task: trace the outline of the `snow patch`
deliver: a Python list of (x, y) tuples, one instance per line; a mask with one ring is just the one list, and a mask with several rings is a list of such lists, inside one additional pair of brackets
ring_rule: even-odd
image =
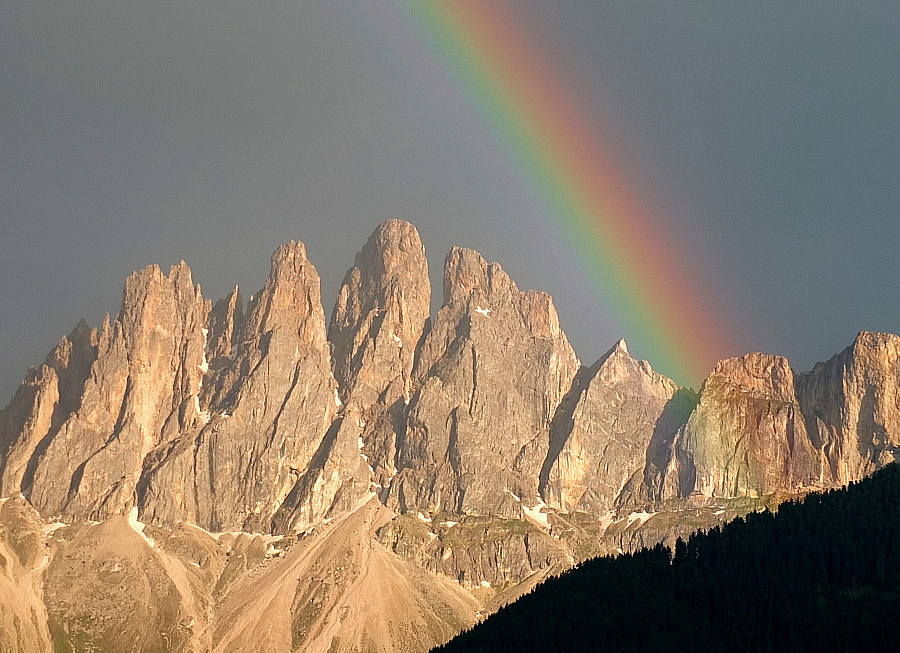
[(441, 525), (445, 527), (451, 528), (459, 523), (460, 522), (454, 521), (443, 521), (445, 522), (440, 522)]
[[(205, 328), (200, 328), (204, 339), (203, 354), (202, 362), (198, 367), (204, 375), (208, 372), (209, 368), (208, 361), (206, 355), (206, 350), (208, 343), (208, 335), (209, 331)], [(202, 388), (202, 378), (200, 382)]]
[(433, 519), (429, 518), (426, 518), (421, 512), (417, 512), (417, 518), (422, 521), (426, 523), (431, 523)]
[(627, 521), (629, 528), (635, 521), (639, 522), (639, 526), (644, 524), (648, 520), (657, 513), (649, 513), (644, 510), (640, 512), (633, 512), (628, 515)]
[(491, 583), (485, 580), (483, 580), (480, 582), (480, 586), (484, 588), (489, 588), (491, 587)]
[(128, 525), (141, 537), (146, 541), (151, 548), (155, 547), (155, 543), (153, 539), (145, 535), (144, 532), (145, 524), (139, 521), (138, 520), (138, 509), (136, 506), (131, 508), (128, 514)]
[(335, 405), (337, 408), (341, 408), (343, 404), (342, 403), (339, 397), (337, 389), (335, 387), (334, 392), (334, 401)]
[(601, 528), (603, 532), (607, 529), (614, 520), (615, 515), (611, 510), (600, 517)]
[(725, 513), (727, 511), (723, 509), (722, 509), (715, 512), (714, 513), (715, 516), (719, 516)]
[(545, 528), (549, 529), (550, 526), (547, 514), (541, 512), (541, 509), (548, 507), (540, 499), (534, 507), (529, 508), (523, 504), (522, 506), (523, 510), (527, 516), (538, 523)]
[(394, 342), (396, 343), (398, 347), (402, 349), (403, 346), (401, 338), (399, 338), (396, 334), (392, 334)]
[(199, 419), (201, 423), (205, 425), (210, 422), (211, 416), (210, 412), (207, 410), (201, 410), (199, 399), (199, 395), (193, 395), (194, 406)]
[(47, 537), (51, 535), (57, 530), (66, 526), (64, 522), (56, 521), (58, 522), (48, 523), (42, 527), (42, 532), (44, 537)]
[(517, 502), (521, 502), (521, 501), (520, 497), (519, 497), (513, 493), (508, 489), (506, 489), (506, 493), (507, 491)]
[(488, 308), (487, 309), (483, 308), (480, 305), (476, 307), (475, 312), (481, 314), (488, 317), (492, 309)]

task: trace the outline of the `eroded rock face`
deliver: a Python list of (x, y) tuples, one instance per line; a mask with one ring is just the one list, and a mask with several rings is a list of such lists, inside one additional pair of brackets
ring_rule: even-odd
[[(25, 381), (0, 421), (0, 649), (84, 643), (111, 650), (165, 646), (173, 650), (241, 650), (257, 645), (277, 650), (426, 650), (552, 573), (592, 556), (667, 541), (777, 503), (786, 496), (856, 480), (896, 458), (900, 449), (900, 336), (862, 333), (851, 348), (797, 378), (784, 358), (755, 354), (720, 362), (697, 396), (634, 360), (622, 341), (591, 367), (581, 367), (559, 326), (552, 300), (545, 293), (520, 291), (501, 268), (472, 250), (453, 248), (445, 261), (442, 307), (430, 328), (428, 275), (423, 246), (411, 224), (391, 219), (377, 228), (344, 278), (327, 336), (317, 274), (301, 242), (278, 248), (265, 286), (245, 304), (238, 288), (211, 308), (182, 262), (166, 275), (154, 265), (128, 278), (120, 314), (95, 331), (82, 322)], [(211, 534), (189, 524), (213, 531), (247, 531), (288, 536)], [(371, 611), (372, 595), (385, 597), (383, 611)]]
[(666, 411), (679, 388), (673, 381), (653, 371), (646, 362), (636, 360), (629, 355), (624, 340), (620, 342), (588, 370), (588, 379), (578, 387), (569, 413), (562, 408), (554, 424), (551, 448), (542, 478), (542, 494), (548, 506), (567, 512), (580, 511), (600, 516), (612, 510), (620, 499), (626, 485), (634, 476), (634, 483), (642, 484), (645, 465), (652, 464), (651, 442), (657, 440), (656, 448), (663, 452), (680, 425), (678, 416)]
[(820, 476), (823, 482), (841, 485), (861, 478), (900, 457), (900, 337), (890, 334), (861, 332), (851, 346), (825, 363), (818, 363), (812, 371), (800, 375), (797, 381), (797, 395), (804, 412), (809, 433), (815, 446), (821, 453)]
[(444, 280), (444, 304), (424, 342), (413, 374), (417, 388), (410, 404), (406, 432), (399, 449), (399, 472), (391, 487), (391, 502), (403, 512), (414, 509), (450, 513), (521, 515), (520, 500), (536, 505), (539, 473), (548, 449), (550, 422), (578, 367), (578, 360), (559, 327), (553, 302), (546, 293), (520, 291), (497, 263), (489, 264), (474, 250), (452, 248), (446, 258)]
[(707, 497), (760, 496), (778, 491), (795, 492), (818, 486), (820, 477), (818, 456), (807, 434), (802, 413), (794, 392), (794, 374), (785, 357), (749, 353), (742, 357), (720, 361), (701, 389), (699, 404), (675, 444), (676, 455), (668, 474), (677, 477), (678, 495), (684, 498), (694, 493)]
[[(251, 299), (233, 360), (215, 373), (216, 390), (204, 408), (204, 422), (152, 453), (145, 462), (139, 500), (143, 519), (167, 525), (186, 520), (212, 530), (236, 529), (270, 531), (274, 515), (290, 495), (295, 503), (304, 501), (291, 490), (304, 479), (340, 404), (333, 379), (317, 272), (307, 257), (303, 243), (293, 242), (279, 248), (272, 257), (271, 271), (263, 289)], [(336, 489), (319, 485), (309, 490), (323, 494), (314, 501), (315, 505), (328, 505)], [(235, 324), (236, 309), (223, 309), (224, 324)], [(304, 513), (298, 522), (321, 518), (321, 514)], [(228, 333), (226, 328), (211, 333)]]
[(345, 275), (332, 316), (329, 332), (334, 358), (334, 371), (345, 406), (338, 441), (346, 444), (344, 456), (353, 456), (354, 449), (363, 454), (371, 472), (366, 475), (366, 487), (370, 478), (379, 488), (387, 487), (395, 472), (397, 440), (405, 427), (405, 412), (410, 393), (412, 372), (416, 351), (429, 322), (431, 292), (425, 251), (415, 227), (404, 220), (388, 220), (379, 226), (356, 257), (355, 264)]
[(198, 400), (204, 357), (204, 329), (209, 306), (191, 280), (190, 269), (182, 262), (165, 275), (156, 265), (131, 275), (126, 283), (121, 311), (112, 325), (106, 322), (97, 338), (97, 352), (77, 410), (68, 417), (44, 448), (29, 464), (34, 470), (26, 469), (25, 495), (44, 514), (58, 514), (83, 519), (99, 519), (121, 512), (132, 502), (143, 459), (153, 448), (197, 424), (202, 418)]
[(333, 347), (335, 375), (345, 404), (367, 407), (375, 404), (392, 381), (399, 376), (407, 385), (411, 376), (415, 352), (429, 319), (431, 293), (425, 249), (414, 226), (401, 220), (388, 220), (379, 226), (356, 257), (355, 264), (345, 275), (332, 316), (328, 335)]
[(47, 446), (65, 420), (80, 407), (84, 386), (97, 355), (97, 333), (82, 320), (68, 337), (64, 337), (39, 368), (30, 370), (11, 403), (0, 414), (0, 496), (7, 496), (23, 490), (23, 477), (25, 489), (31, 487), (31, 474), (26, 478), (29, 461)]

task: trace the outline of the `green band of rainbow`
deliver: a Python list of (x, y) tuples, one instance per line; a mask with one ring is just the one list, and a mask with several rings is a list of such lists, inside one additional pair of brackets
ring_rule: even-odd
[(579, 108), (527, 36), (497, 0), (397, 0), (400, 7), (426, 40), (507, 154), (581, 264), (629, 339), (638, 342), (656, 367), (676, 380), (693, 383), (702, 379), (722, 353), (729, 350), (684, 263), (640, 202), (640, 192), (626, 186), (610, 147), (597, 139), (597, 126), (585, 120)]

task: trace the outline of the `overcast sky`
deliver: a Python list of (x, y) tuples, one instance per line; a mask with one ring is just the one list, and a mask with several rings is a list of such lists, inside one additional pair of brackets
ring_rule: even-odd
[[(582, 360), (590, 363), (624, 334), (480, 120), (391, 0), (298, 2), (99, 0), (68, 1), (6, 0), (0, 6), (0, 405), (10, 398), (21, 378), (84, 316), (92, 326), (119, 309), (122, 286), (129, 272), (155, 262), (166, 268), (184, 258), (208, 297), (217, 299), (238, 283), (248, 296), (263, 285), (272, 250), (289, 239), (303, 240), (322, 277), (326, 316), (352, 258), (378, 223), (393, 216), (413, 221), (423, 236), (437, 293), (444, 254), (452, 244), (468, 246), (501, 263), (520, 286), (552, 293), (564, 328)], [(732, 356), (753, 350), (786, 355), (799, 371), (849, 345), (858, 330), (900, 331), (900, 2), (611, 2), (507, 0), (507, 6), (541, 38), (541, 46), (592, 111), (603, 112), (655, 199), (669, 205), (666, 220), (691, 249), (694, 269), (714, 283), (716, 310), (736, 326)]]

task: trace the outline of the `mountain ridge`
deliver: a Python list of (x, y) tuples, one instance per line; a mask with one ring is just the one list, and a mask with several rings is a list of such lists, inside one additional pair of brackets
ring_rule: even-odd
[[(444, 618), (457, 629), (533, 582), (589, 556), (663, 542), (789, 496), (855, 481), (896, 459), (900, 444), (900, 337), (862, 332), (849, 348), (799, 375), (783, 357), (753, 354), (721, 361), (695, 394), (632, 358), (622, 340), (589, 367), (581, 363), (565, 337), (549, 294), (520, 290), (501, 267), (472, 250), (453, 247), (445, 258), (442, 308), (432, 317), (426, 250), (411, 223), (389, 219), (375, 230), (347, 272), (327, 324), (317, 274), (301, 241), (277, 248), (266, 283), (245, 304), (238, 287), (214, 305), (203, 296), (184, 261), (166, 273), (152, 265), (128, 277), (119, 314), (94, 330), (82, 321), (26, 379), (0, 417), (0, 496), (27, 506), (35, 533), (53, 523), (65, 524), (41, 538), (49, 553), (77, 545), (62, 535), (133, 513), (154, 541), (182, 541), (172, 555), (149, 546), (178, 591), (178, 613), (213, 632), (217, 606), (229, 600), (227, 574), (242, 578), (261, 565), (277, 565), (296, 542), (310, 541), (370, 504), (382, 507), (380, 522), (357, 545), (382, 547), (392, 563), (458, 584), (480, 608)], [(291, 605), (323, 628), (342, 608), (326, 600), (314, 614)], [(48, 607), (50, 618), (80, 629), (69, 608)], [(442, 626), (409, 646), (427, 648), (451, 632)], [(225, 532), (248, 533), (246, 542), (222, 544)], [(210, 575), (192, 576), (192, 564), (212, 564)], [(184, 535), (185, 524), (197, 526), (213, 536)], [(182, 553), (204, 549), (203, 563)], [(57, 558), (51, 555), (46, 574), (54, 578)], [(235, 571), (235, 555), (248, 562)]]

